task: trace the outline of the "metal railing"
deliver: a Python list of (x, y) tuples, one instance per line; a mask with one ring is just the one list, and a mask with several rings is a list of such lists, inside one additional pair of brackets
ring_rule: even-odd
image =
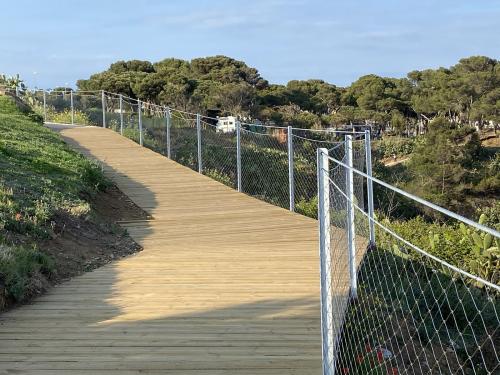
[[(487, 257), (498, 257), (499, 232), (417, 197), (378, 179), (352, 165), (352, 149), (347, 141), (346, 156), (343, 160), (329, 156), (327, 149), (318, 149), (319, 222), (320, 234), (321, 282), (321, 306), (324, 374), (496, 374), (500, 367), (499, 356), (500, 322), (498, 313), (500, 288), (495, 277), (489, 281), (476, 275), (435, 255), (433, 251), (411, 241), (411, 231), (419, 228), (407, 228), (396, 221), (376, 217), (372, 208), (364, 209), (354, 192), (352, 179), (356, 176), (373, 185), (440, 213), (452, 221), (450, 228), (464, 231), (464, 238), (457, 240), (453, 229), (450, 233), (431, 235), (430, 246), (464, 245), (469, 236), (481, 239)], [(476, 254), (469, 247), (468, 252), (469, 256)], [(457, 257), (461, 251), (456, 248)]]
[[(289, 210), (319, 219), (323, 374), (495, 374), (499, 369), (500, 322), (498, 317), (500, 288), (496, 278), (488, 280), (454, 259), (470, 253), (477, 242), (497, 244), (496, 253), (486, 250), (484, 256), (498, 257), (499, 232), (417, 197), (372, 176), (370, 132), (312, 130), (241, 123), (221, 126), (218, 119), (141, 101), (121, 95), (105, 92), (73, 92), (19, 91), (14, 93), (36, 108), (46, 122), (101, 126), (109, 128), (190, 168), (237, 190)], [(384, 203), (380, 197), (393, 194), (447, 217), (451, 227), (464, 233), (461, 239), (441, 233), (431, 235), (429, 241), (422, 241), (400, 223), (383, 214)], [(448, 258), (437, 255), (441, 247), (452, 248)], [(453, 253), (453, 246), (465, 248)]]

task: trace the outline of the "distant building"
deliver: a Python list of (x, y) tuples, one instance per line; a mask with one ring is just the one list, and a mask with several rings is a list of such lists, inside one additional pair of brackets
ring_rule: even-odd
[(219, 132), (228, 133), (237, 131), (236, 130), (236, 125), (238, 121), (237, 117), (233, 116), (228, 116), (226, 117), (219, 117), (218, 120), (216, 127), (216, 131)]

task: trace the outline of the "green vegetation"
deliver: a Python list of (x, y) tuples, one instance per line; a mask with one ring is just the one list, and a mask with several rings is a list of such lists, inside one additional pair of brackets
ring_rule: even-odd
[[(414, 150), (407, 155), (408, 159), (406, 163), (387, 168), (377, 162), (374, 169), (376, 176), (386, 181), (394, 184), (416, 195), (466, 216), (472, 217), (477, 208), (490, 206), (492, 201), (497, 199), (500, 193), (500, 165), (498, 152), (491, 151), (482, 146), (478, 134), (475, 129), (467, 126), (459, 127), (444, 118), (440, 117), (430, 123), (428, 132), (423, 136), (412, 140), (404, 141), (397, 146), (392, 143), (392, 137), (375, 142), (375, 153), (381, 158), (387, 157), (387, 149), (393, 151), (398, 156), (405, 154), (408, 149)], [(380, 208), (384, 207), (385, 213), (397, 217), (411, 217), (417, 214), (427, 215), (433, 219), (442, 219), (442, 217), (422, 207), (413, 205), (407, 200), (397, 198), (389, 205), (385, 189), (376, 186), (377, 201)]]
[(411, 155), (415, 150), (416, 146), (424, 141), (424, 137), (418, 137), (410, 138), (398, 136), (388, 136), (378, 140), (374, 140), (372, 143), (372, 150), (375, 154), (375, 158), (384, 159), (391, 158), (395, 156), (400, 157)]
[[(72, 124), (72, 114), (70, 109), (66, 109), (61, 112), (57, 112), (47, 111), (47, 117), (51, 122), (63, 124)], [(73, 118), (74, 124), (91, 124), (91, 121), (88, 115), (84, 112), (77, 110), (73, 111)]]
[[(418, 216), (409, 220), (395, 220), (383, 219), (382, 223), (393, 230), (411, 243), (445, 261), (473, 274), (477, 275), (493, 283), (500, 284), (500, 240), (494, 238), (490, 235), (474, 229), (461, 223), (451, 222), (443, 223), (426, 221), (423, 217)], [(475, 219), (480, 223), (500, 231), (500, 222), (497, 218), (500, 214), (500, 202), (496, 201), (490, 208), (478, 210)], [(395, 239), (390, 235), (381, 231), (377, 243), (383, 247), (398, 251), (393, 246)]]
[(342, 125), (353, 123), (368, 123), (379, 129), (402, 135), (415, 134), (425, 130), (430, 121), (439, 116), (445, 117), (453, 124), (485, 126), (489, 121), (500, 122), (498, 103), (500, 96), (500, 65), (498, 60), (482, 56), (475, 56), (462, 59), (452, 67), (409, 72), (407, 78), (389, 78), (372, 75), (363, 76), (348, 87), (339, 87), (321, 80), (313, 79), (305, 81), (293, 80), (284, 85), (270, 84), (253, 68), (240, 61), (224, 56), (214, 56), (188, 61), (170, 58), (154, 63), (136, 60), (115, 62), (107, 71), (92, 75), (89, 79), (77, 81), (80, 90), (98, 90), (102, 89), (140, 99), (181, 109), (204, 112), (208, 109), (218, 108), (224, 113), (272, 121), (278, 125), (287, 124), (302, 128)]
[(37, 274), (50, 275), (54, 267), (52, 259), (47, 255), (39, 251), (35, 247), (21, 246), (8, 246), (4, 244), (0, 244), (0, 279), (6, 291), (6, 297), (11, 298), (16, 301), (23, 301), (27, 296), (27, 294), (33, 290), (41, 287), (38, 283), (40, 279)]
[(4, 284), (8, 299), (22, 301), (30, 292), (31, 280), (35, 279), (36, 273), (50, 274), (52, 262), (48, 256), (37, 250), (36, 241), (50, 237), (52, 232), (53, 218), (57, 213), (63, 213), (75, 217), (88, 215), (90, 208), (88, 203), (80, 197), (82, 193), (91, 194), (104, 187), (108, 184), (98, 166), (68, 148), (57, 134), (43, 127), (38, 116), (34, 114), (24, 105), (7, 96), (0, 96), (0, 197), (0, 284)]
[(25, 88), (23, 81), (21, 80), (19, 75), (13, 76), (14, 77), (7, 76), (3, 74), (0, 74), (0, 86), (3, 87), (11, 89), (15, 89), (16, 87), (21, 88)]

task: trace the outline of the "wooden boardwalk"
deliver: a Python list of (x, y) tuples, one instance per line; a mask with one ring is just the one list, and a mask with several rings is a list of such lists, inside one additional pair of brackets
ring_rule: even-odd
[(102, 161), (107, 173), (131, 199), (153, 216), (154, 220), (125, 224), (131, 236), (144, 247), (143, 251), (61, 284), (31, 304), (0, 315), (0, 374), (77, 375), (186, 374), (321, 374), (321, 358), (319, 268), (316, 221), (246, 196), (121, 137), (108, 129), (90, 128), (60, 129), (63, 136), (80, 151)]

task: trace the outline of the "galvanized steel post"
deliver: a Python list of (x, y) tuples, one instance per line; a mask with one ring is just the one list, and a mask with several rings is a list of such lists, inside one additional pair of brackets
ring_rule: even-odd
[(101, 90), (102, 109), (102, 118), (103, 128), (106, 128), (106, 113), (105, 115), (106, 109), (105, 94), (104, 90)]
[(347, 224), (348, 255), (351, 293), (352, 298), (357, 298), (357, 279), (356, 260), (355, 237), (355, 209), (354, 204), (355, 200), (354, 191), (353, 153), (352, 135), (345, 135), (346, 149), (346, 164), (348, 168), (346, 168), (346, 196), (347, 216), (346, 220)]
[(237, 167), (237, 188), (238, 192), (242, 192), (242, 178), (241, 149), (241, 124), (238, 120), (235, 125), (236, 125), (236, 137)]
[(335, 366), (334, 361), (334, 345), (333, 322), (333, 306), (331, 265), (330, 230), (330, 208), (329, 167), (328, 150), (325, 148), (317, 148), (317, 171), (318, 205), (319, 241), (320, 275), (321, 311), (322, 353), (323, 363), (323, 375), (333, 375)]
[(289, 209), (293, 212), (295, 208), (294, 187), (294, 168), (293, 145), (293, 131), (291, 126), (288, 126), (287, 131), (288, 158), (288, 164), (289, 186)]
[(139, 132), (139, 142), (142, 147), (143, 145), (143, 136), (142, 117), (142, 105), (140, 100), (138, 100), (138, 114)]
[(47, 122), (47, 117), (46, 100), (46, 92), (47, 91), (43, 90), (43, 110), (44, 122)]
[(202, 173), (203, 169), (202, 162), (202, 148), (201, 121), (201, 116), (200, 114), (196, 114), (196, 118), (197, 136), (197, 145), (198, 165), (198, 173)]
[(71, 90), (70, 93), (70, 98), (71, 116), (71, 124), (74, 125), (74, 105), (73, 90)]
[(375, 234), (374, 211), (374, 199), (373, 190), (372, 171), (371, 148), (371, 135), (369, 130), (365, 130), (365, 147), (366, 169), (366, 174), (370, 177), (367, 180), (367, 200), (368, 206), (369, 228), (369, 237), (371, 245), (375, 245)]
[(168, 106), (166, 109), (166, 135), (167, 153), (167, 157), (170, 158), (171, 158), (171, 133), (170, 135), (171, 129), (171, 116), (170, 109)]
[(123, 135), (123, 122), (124, 124), (123, 117), (123, 97), (121, 93), (119, 96), (119, 102), (120, 120), (120, 134)]

